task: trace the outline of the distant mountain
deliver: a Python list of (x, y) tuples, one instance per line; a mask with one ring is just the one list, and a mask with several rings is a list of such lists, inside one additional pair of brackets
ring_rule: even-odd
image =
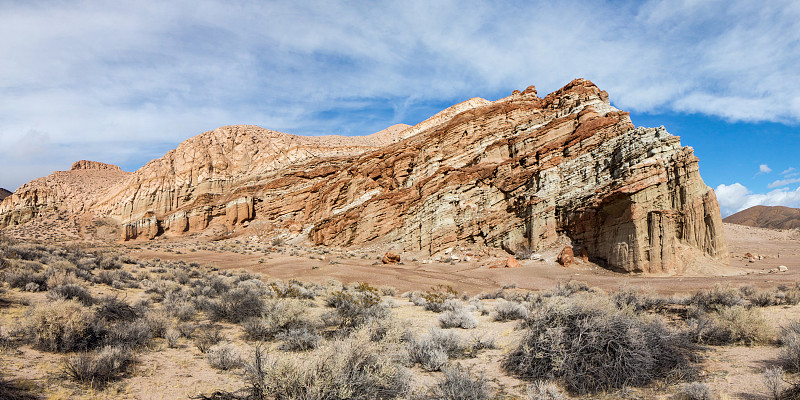
[(0, 188), (0, 202), (4, 199), (12, 194), (13, 193), (3, 188)]
[(800, 209), (781, 206), (762, 206), (758, 205), (747, 209), (734, 214), (723, 219), (723, 222), (762, 228), (779, 229), (800, 229)]

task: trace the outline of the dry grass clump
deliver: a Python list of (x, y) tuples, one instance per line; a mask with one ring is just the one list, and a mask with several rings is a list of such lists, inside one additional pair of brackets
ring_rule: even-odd
[(781, 350), (779, 358), (784, 368), (789, 372), (800, 372), (800, 321), (792, 321), (780, 330), (779, 339)]
[(597, 297), (581, 296), (575, 299), (563, 299), (555, 298), (534, 310), (525, 322), (525, 335), (518, 347), (507, 355), (501, 366), (511, 374), (527, 380), (560, 379), (571, 392), (582, 394), (621, 388), (629, 385), (638, 386), (649, 384), (655, 380), (688, 373), (693, 345), (683, 336), (669, 330), (657, 319), (652, 319), (623, 310), (619, 310), (606, 300)]
[(87, 349), (98, 340), (96, 333), (92, 327), (97, 318), (95, 311), (82, 305), (77, 300), (56, 300), (51, 302), (43, 303), (36, 305), (25, 320), (25, 329), (34, 345), (42, 350), (54, 352), (66, 352)]
[(86, 288), (78, 284), (70, 283), (50, 287), (52, 288), (47, 291), (47, 298), (50, 300), (66, 300), (73, 299), (78, 301), (84, 305), (89, 306), (93, 304), (94, 300), (93, 298)]
[(692, 338), (698, 343), (717, 345), (735, 344), (750, 345), (768, 343), (774, 339), (774, 331), (758, 309), (754, 308), (747, 308), (741, 305), (734, 306), (717, 306), (715, 312), (701, 314), (696, 320), (690, 321)]
[(31, 385), (23, 383), (18, 381), (5, 379), (0, 375), (0, 399), (11, 400), (37, 400), (41, 398), (35, 393), (39, 390)]
[(327, 328), (333, 329), (343, 334), (350, 332), (362, 326), (371, 321), (384, 319), (390, 317), (390, 309), (383, 303), (377, 289), (365, 283), (361, 283), (353, 290), (333, 292), (326, 300), (327, 306), (335, 308), (334, 312), (323, 315), (323, 322)]

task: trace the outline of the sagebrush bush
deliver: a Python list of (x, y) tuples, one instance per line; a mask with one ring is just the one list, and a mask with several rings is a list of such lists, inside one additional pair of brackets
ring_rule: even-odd
[(717, 398), (708, 385), (700, 382), (691, 382), (683, 385), (675, 397), (676, 400), (713, 400)]
[(449, 359), (463, 356), (466, 350), (466, 346), (462, 342), (461, 338), (453, 332), (449, 332), (437, 329), (432, 329), (425, 336), (411, 338), (407, 345), (407, 349), (409, 361), (415, 364), (419, 364), (422, 368), (428, 371), (438, 371), (448, 364)]
[(697, 320), (692, 321), (693, 327), (692, 332), (695, 342), (714, 345), (739, 344), (750, 345), (770, 342), (774, 336), (774, 331), (758, 308), (746, 308), (741, 305), (727, 307), (726, 306), (716, 307), (717, 311), (701, 315)]
[(223, 370), (229, 370), (239, 368), (243, 363), (242, 358), (237, 347), (231, 343), (224, 342), (226, 343), (219, 343), (212, 346), (205, 352), (206, 359), (212, 368)]
[(390, 311), (386, 305), (381, 302), (381, 298), (376, 289), (364, 284), (353, 292), (337, 291), (331, 294), (326, 301), (328, 305), (335, 308), (335, 312), (324, 315), (323, 319), (326, 326), (337, 328), (341, 333), (347, 333), (360, 327), (372, 320), (378, 320), (390, 317)]
[(625, 290), (620, 290), (612, 295), (611, 300), (620, 308), (629, 307), (636, 311), (653, 310), (668, 303), (665, 299), (654, 294), (644, 293), (640, 290), (634, 289), (629, 289)]
[(212, 301), (210, 310), (212, 317), (218, 320), (226, 320), (232, 323), (239, 323), (251, 318), (260, 316), (264, 312), (265, 306), (264, 291), (252, 285), (242, 285), (229, 290), (223, 293), (219, 299)]
[(295, 328), (279, 333), (276, 337), (276, 339), (281, 341), (279, 348), (285, 351), (304, 351), (313, 349), (317, 347), (322, 339), (320, 335), (314, 330), (307, 327), (303, 327), (301, 328)]
[(443, 328), (453, 328), (472, 329), (478, 326), (478, 320), (464, 307), (461, 307), (454, 310), (449, 310), (440, 314), (439, 318), (440, 326)]
[(89, 306), (93, 304), (94, 300), (90, 293), (83, 287), (77, 284), (67, 283), (69, 284), (61, 284), (50, 288), (47, 293), (47, 298), (50, 300), (68, 300), (73, 299), (78, 301), (84, 305)]
[(567, 400), (567, 398), (554, 383), (546, 381), (540, 380), (531, 385), (526, 388), (526, 400)]
[(306, 329), (310, 331), (315, 330), (314, 324), (306, 317), (306, 308), (301, 301), (294, 299), (285, 298), (271, 300), (265, 303), (264, 312), (260, 317), (251, 318), (242, 322), (241, 325), (247, 337), (251, 340), (271, 340), (280, 334), (295, 329)]
[(97, 316), (91, 308), (85, 307), (75, 300), (57, 300), (50, 302), (35, 305), (26, 320), (26, 330), (30, 339), (36, 347), (46, 351), (59, 352), (66, 352), (86, 349), (96, 344), (99, 339), (93, 329)]
[(101, 386), (111, 381), (119, 379), (126, 375), (128, 367), (131, 365), (134, 359), (133, 355), (129, 349), (121, 347), (106, 346), (95, 352), (89, 353), (84, 352), (73, 356), (67, 356), (64, 361), (63, 369), (66, 376), (75, 381), (96, 386)]
[(202, 353), (206, 353), (210, 348), (223, 340), (223, 336), (219, 327), (215, 326), (204, 325), (198, 328), (199, 333), (194, 335), (194, 341), (195, 345)]
[(495, 304), (493, 318), (494, 321), (506, 321), (524, 319), (527, 315), (527, 308), (521, 304), (500, 299)]
[(300, 358), (289, 356), (250, 361), (246, 368), (250, 393), (261, 392), (262, 396), (253, 398), (297, 399), (396, 399), (409, 391), (410, 375), (397, 358), (397, 350), (389, 344), (379, 344), (369, 341), (366, 335), (362, 334), (335, 341)]
[(41, 391), (41, 389), (33, 387), (33, 385), (28, 384), (17, 381), (5, 379), (0, 375), (0, 399), (11, 400), (37, 400), (41, 398), (36, 393)]
[(784, 368), (791, 373), (800, 372), (800, 321), (794, 320), (782, 328), (778, 337), (781, 347), (779, 358)]
[(484, 400), (489, 399), (490, 395), (489, 386), (485, 378), (481, 375), (474, 377), (469, 369), (458, 366), (452, 366), (443, 369), (444, 376), (436, 385), (431, 388), (431, 395), (428, 399), (445, 400)]
[(722, 286), (718, 284), (711, 289), (701, 290), (694, 294), (689, 300), (689, 304), (693, 305), (704, 311), (715, 311), (723, 308), (737, 306), (743, 306), (745, 302), (742, 296), (742, 292), (729, 286)]
[(650, 320), (644, 317), (620, 310), (609, 302), (595, 297), (583, 296), (579, 298), (563, 299), (555, 298), (532, 312), (526, 320), (524, 336), (519, 346), (507, 355), (502, 363), (502, 367), (511, 374), (527, 380), (561, 379), (570, 391), (581, 394), (614, 389), (630, 385), (643, 385), (688, 369), (693, 345), (682, 336), (672, 332), (656, 319)]

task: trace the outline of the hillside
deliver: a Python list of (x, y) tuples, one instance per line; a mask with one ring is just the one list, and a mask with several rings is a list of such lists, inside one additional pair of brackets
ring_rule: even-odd
[(725, 218), (723, 222), (761, 228), (778, 229), (800, 229), (800, 209), (781, 206), (763, 206), (759, 205), (743, 210)]
[(0, 202), (4, 199), (12, 194), (13, 193), (3, 188), (0, 188)]
[[(588, 80), (577, 79), (541, 99), (533, 86), (493, 102), (476, 97), (448, 108), (413, 127), (395, 126), (367, 137), (297, 136), (248, 125), (225, 126), (187, 139), (176, 148), (132, 173), (104, 169), (87, 171), (122, 174), (101, 185), (61, 184), (55, 192), (50, 181), (29, 183), (0, 205), (0, 226), (23, 223), (49, 209), (94, 215), (114, 221), (122, 228), (122, 240), (140, 240), (160, 237), (253, 235), (288, 238), (334, 247), (387, 246), (405, 252), (440, 255), (457, 246), (475, 254), (499, 247), (510, 253), (572, 247), (576, 255), (617, 271), (667, 273), (682, 272), (704, 260), (728, 260), (718, 203), (712, 190), (702, 182), (693, 150), (663, 128), (635, 128), (627, 113), (611, 106), (608, 95)], [(77, 169), (53, 182), (73, 182), (72, 176), (85, 170)]]

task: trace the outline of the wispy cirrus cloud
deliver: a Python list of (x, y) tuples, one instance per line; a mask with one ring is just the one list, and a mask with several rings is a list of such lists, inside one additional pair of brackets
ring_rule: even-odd
[[(745, 1), (551, 2), (408, 1), (400, 2), (236, 2), (179, 0), (172, 2), (5, 2), (0, 10), (0, 52), (5, 60), (0, 76), (0, 183), (11, 189), (32, 178), (48, 174), (55, 163), (66, 168), (76, 159), (96, 158), (134, 168), (192, 135), (226, 124), (251, 123), (278, 130), (307, 134), (368, 134), (397, 122), (416, 123), (451, 103), (476, 96), (494, 99), (534, 83), (542, 94), (557, 89), (575, 77), (587, 77), (611, 94), (613, 103), (630, 111), (702, 113), (735, 121), (800, 122), (800, 3), (785, 0), (759, 4)], [(48, 143), (48, 163), (24, 155), (35, 143)], [(29, 137), (33, 132), (48, 142)]]

